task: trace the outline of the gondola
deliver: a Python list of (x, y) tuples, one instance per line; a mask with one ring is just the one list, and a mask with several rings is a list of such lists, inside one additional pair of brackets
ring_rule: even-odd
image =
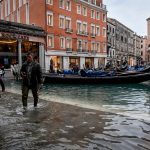
[(118, 75), (95, 77), (85, 77), (87, 76), (82, 77), (81, 75), (71, 75), (57, 74), (53, 75), (49, 73), (45, 73), (44, 76), (44, 82), (46, 83), (63, 84), (126, 84), (137, 83), (144, 82), (150, 80), (150, 72), (146, 73), (133, 74), (125, 75)]

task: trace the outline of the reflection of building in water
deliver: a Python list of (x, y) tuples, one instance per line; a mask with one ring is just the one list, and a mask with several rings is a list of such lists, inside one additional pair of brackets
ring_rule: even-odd
[(16, 23), (9, 22), (7, 21), (2, 21), (1, 19), (0, 24), (0, 64), (2, 64), (6, 67), (4, 68), (9, 68), (11, 64), (17, 63), (21, 66), (23, 61), (25, 61), (25, 56), (28, 51), (32, 52), (39, 57), (40, 63), (44, 69), (44, 37), (45, 35), (43, 30), (39, 27), (31, 26), (32, 25), (27, 25)]

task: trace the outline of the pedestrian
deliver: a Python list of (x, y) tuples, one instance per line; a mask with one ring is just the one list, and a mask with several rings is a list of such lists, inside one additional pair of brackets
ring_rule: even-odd
[(33, 59), (33, 55), (32, 53), (28, 53), (27, 55), (27, 59), (23, 65), (22, 66), (20, 72), (22, 79), (22, 99), (23, 107), (26, 111), (27, 107), (27, 101), (29, 90), (31, 89), (34, 100), (34, 107), (37, 107), (38, 101), (38, 93), (40, 86), (41, 88), (42, 80), (42, 72), (40, 64), (34, 61)]
[(1, 77), (0, 78), (0, 83), (2, 90), (3, 93), (5, 90), (5, 86), (3, 81)]
[(14, 79), (16, 79), (16, 71), (14, 65), (15, 64), (11, 64), (11, 72), (13, 75)]
[(1, 65), (0, 69), (0, 73), (1, 77), (4, 77), (5, 71), (5, 69), (3, 65)]
[(15, 73), (15, 77), (17, 82), (20, 78), (20, 72), (19, 65), (20, 64), (16, 63), (14, 65)]

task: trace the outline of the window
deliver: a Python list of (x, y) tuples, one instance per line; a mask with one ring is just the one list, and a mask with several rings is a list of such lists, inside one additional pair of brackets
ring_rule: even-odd
[(100, 20), (100, 12), (96, 12), (96, 19), (99, 20)]
[(53, 0), (47, 0), (47, 4), (52, 5), (53, 5)]
[(65, 38), (64, 37), (60, 37), (60, 48), (64, 48), (63, 49), (65, 48)]
[(77, 22), (77, 31), (79, 34), (82, 30), (82, 23), (81, 22)]
[(13, 11), (17, 10), (16, 9), (16, 0), (13, 0)]
[(100, 43), (98, 43), (100, 42), (96, 43), (96, 49), (99, 53), (100, 51)]
[(70, 38), (66, 38), (66, 48), (72, 48), (72, 39)]
[(86, 51), (88, 51), (88, 42), (87, 41), (83, 41), (82, 46), (83, 46), (83, 50)]
[(91, 45), (91, 50), (94, 51), (95, 49), (95, 42), (92, 42)]
[(64, 29), (65, 27), (65, 17), (63, 16), (59, 16), (59, 27)]
[(103, 43), (103, 52), (106, 52), (106, 45), (107, 44)]
[(82, 12), (83, 16), (87, 16), (87, 8), (86, 7), (82, 7)]
[(71, 1), (68, 0), (66, 3), (66, 10), (71, 11)]
[(48, 47), (53, 48), (54, 48), (54, 35), (48, 35), (47, 39)]
[(67, 29), (71, 29), (71, 18), (67, 18), (66, 16), (66, 21), (65, 25)]
[(22, 5), (22, 0), (19, 0), (19, 7), (23, 6)]
[(26, 24), (29, 24), (29, 5), (30, 4), (26, 3)]
[(8, 0), (7, 3), (7, 9), (8, 7), (7, 12), (8, 16), (10, 13), (10, 0)]
[(20, 23), (20, 9), (18, 7), (17, 12), (17, 22)]
[(93, 10), (91, 10), (91, 18), (95, 19), (95, 11)]
[(96, 5), (96, 0), (91, 0), (91, 3), (95, 5)]
[(59, 0), (59, 8), (63, 8), (64, 10), (64, 0)]
[(11, 21), (14, 22), (14, 14), (12, 13), (11, 17)]
[(106, 37), (106, 28), (103, 28), (103, 36)]
[(77, 40), (77, 48), (78, 50), (82, 50), (82, 40)]
[(53, 12), (48, 12), (47, 15), (47, 25), (52, 26), (53, 26)]
[(26, 0), (23, 0), (23, 4), (26, 4)]
[(87, 23), (85, 22), (83, 22), (82, 29), (83, 32), (87, 32)]
[(93, 24), (91, 24), (91, 34), (95, 34), (95, 25)]
[(103, 14), (103, 22), (106, 22), (106, 14)]
[(4, 9), (5, 7), (5, 18), (7, 15), (7, 2), (6, 0), (4, 5), (5, 5)]
[(100, 36), (100, 27), (98, 26), (96, 26), (96, 35), (99, 36)]
[(0, 5), (0, 19), (3, 19), (3, 8), (1, 4)]
[(81, 14), (81, 5), (77, 5), (77, 14)]

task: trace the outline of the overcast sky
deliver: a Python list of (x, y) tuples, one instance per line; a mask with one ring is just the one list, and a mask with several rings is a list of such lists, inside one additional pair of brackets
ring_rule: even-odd
[(128, 27), (139, 35), (143, 36), (147, 35), (147, 23), (146, 19), (150, 17), (150, 0), (103, 0), (103, 2), (106, 6), (107, 4), (108, 16), (116, 19)]

